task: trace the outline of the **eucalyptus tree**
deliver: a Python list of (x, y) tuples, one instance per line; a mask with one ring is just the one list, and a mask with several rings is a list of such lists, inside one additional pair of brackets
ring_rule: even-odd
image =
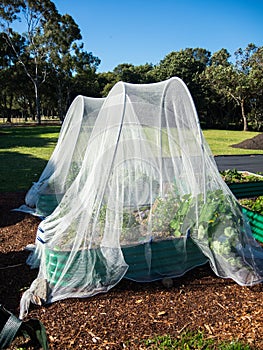
[[(22, 82), (25, 83), (25, 79), (21, 75), (21, 66), (18, 61), (12, 49), (8, 44), (5, 39), (4, 33), (0, 33), (0, 84), (1, 88), (0, 93), (0, 104), (1, 116), (7, 120), (7, 122), (11, 122), (12, 110), (16, 107), (14, 107), (17, 96), (20, 96), (21, 90), (21, 86), (19, 83), (18, 79), (22, 77)], [(13, 44), (17, 52), (23, 55), (24, 40), (20, 35), (16, 34), (15, 33)]]
[[(60, 119), (63, 119), (64, 114), (72, 99), (77, 79), (85, 76), (88, 81), (85, 85), (90, 84), (90, 89), (95, 79), (95, 73), (97, 68), (101, 61), (91, 53), (84, 50), (84, 45), (79, 41), (82, 39), (80, 30), (74, 19), (68, 14), (60, 16), (59, 21), (55, 24), (56, 28), (56, 39), (53, 43), (53, 47), (50, 48), (50, 54), (48, 58), (48, 62), (53, 75), (52, 80), (55, 76), (58, 105)], [(85, 91), (84, 95), (90, 94), (90, 91)]]
[(75, 57), (76, 63), (77, 69), (76, 67), (76, 72), (73, 76), (72, 86), (70, 92), (71, 99), (78, 95), (82, 95), (94, 97), (101, 97), (101, 92), (99, 83), (98, 78), (98, 74), (96, 73), (97, 67), (100, 61), (100, 60), (89, 53), (85, 52), (79, 52)]
[[(2, 30), (5, 35), (6, 40), (15, 53), (17, 58), (23, 67), (27, 75), (33, 84), (35, 95), (36, 114), (39, 123), (41, 122), (40, 103), (40, 98), (39, 94), (41, 85), (51, 78), (48, 74), (55, 75), (57, 83), (57, 91), (60, 114), (62, 114), (63, 104), (67, 104), (63, 95), (68, 88), (73, 77), (76, 73), (82, 59), (83, 59), (82, 66), (89, 65), (97, 65), (100, 63), (91, 54), (84, 51), (82, 44), (77, 44), (81, 38), (80, 29), (71, 16), (67, 14), (63, 15), (59, 14), (53, 2), (49, 0), (3, 0), (0, 5), (0, 17)], [(26, 59), (17, 51), (14, 45), (14, 29), (19, 20), (24, 30), (22, 35), (25, 40), (25, 47)], [(66, 100), (70, 99), (68, 90)]]
[(96, 71), (100, 63), (100, 59), (91, 53), (84, 50), (83, 44), (78, 45), (74, 45), (74, 50), (73, 61), (74, 71), (72, 76), (73, 78), (73, 84), (71, 90), (71, 99), (75, 97), (76, 95), (81, 94), (87, 96), (100, 97), (100, 93), (98, 81)]
[(98, 73), (97, 75), (97, 79), (99, 87), (101, 97), (106, 97), (111, 89), (114, 85), (116, 83), (121, 80), (116, 74), (110, 71), (106, 72)]
[(123, 63), (125, 64), (120, 64), (115, 67), (113, 71), (113, 72), (119, 80), (126, 82), (137, 84), (151, 83), (151, 82), (155, 81), (155, 78), (149, 73), (153, 71), (153, 65), (149, 63), (147, 63), (143, 65), (135, 66), (133, 64)]
[[(46, 60), (49, 54), (51, 48), (56, 40), (58, 32), (54, 30), (59, 19), (59, 15), (53, 2), (49, 0), (2, 0), (0, 7), (0, 13), (1, 27), (5, 35), (6, 40), (15, 53), (17, 58), (24, 69), (27, 76), (33, 84), (35, 95), (36, 112), (38, 123), (41, 123), (40, 110), (40, 105), (39, 88), (41, 84), (45, 82), (46, 76)], [(16, 49), (14, 45), (14, 29), (17, 25), (18, 21), (23, 28), (23, 33), (22, 35), (25, 39), (25, 50), (27, 54), (27, 59), (25, 60)]]
[[(252, 82), (250, 72), (249, 58), (250, 58), (256, 48), (254, 44), (249, 44), (245, 50), (240, 48), (235, 53), (235, 62), (231, 64), (226, 60), (230, 57), (225, 54), (225, 59), (221, 62), (216, 59), (211, 60), (212, 64), (205, 69), (204, 75), (211, 88), (220, 95), (233, 102), (240, 109), (240, 113), (242, 118), (243, 128), (244, 132), (248, 130), (248, 120), (246, 110), (246, 108), (251, 98), (252, 88)], [(220, 57), (217, 52), (214, 57)]]
[(98, 77), (98, 81), (100, 86), (101, 91), (101, 95), (104, 97), (107, 96), (112, 87), (118, 82), (121, 81), (132, 83), (136, 83), (137, 81), (137, 77), (135, 71), (135, 67), (133, 64), (127, 63), (123, 63), (118, 65), (114, 68), (112, 72), (107, 72), (99, 73)]
[(177, 76), (183, 80), (189, 86), (193, 81), (197, 79), (197, 75), (201, 73), (209, 62), (210, 57), (211, 53), (205, 49), (199, 48), (188, 48), (178, 51), (174, 51), (165, 56), (156, 67), (156, 76), (161, 80), (167, 79), (174, 76)]
[(216, 52), (211, 56), (210, 63), (209, 65), (217, 66), (221, 65), (222, 66), (229, 66), (230, 64), (229, 60), (231, 56), (229, 52), (224, 48), (223, 48)]
[(212, 54), (206, 67), (199, 77), (202, 84), (206, 88), (203, 88), (204, 94), (204, 98), (206, 102), (206, 108), (207, 108), (205, 124), (208, 127), (215, 127), (226, 128), (232, 120), (235, 115), (235, 108), (232, 102), (226, 96), (223, 90), (219, 88), (215, 88), (214, 81), (209, 79), (211, 78), (210, 74), (216, 70), (221, 73), (224, 68), (231, 66), (231, 64), (229, 60), (231, 56), (228, 51), (224, 47), (218, 51)]
[(253, 95), (250, 101), (250, 105), (251, 109), (249, 115), (250, 120), (257, 130), (263, 130), (263, 46), (254, 49), (252, 55), (249, 56), (250, 74), (251, 83), (251, 87)]

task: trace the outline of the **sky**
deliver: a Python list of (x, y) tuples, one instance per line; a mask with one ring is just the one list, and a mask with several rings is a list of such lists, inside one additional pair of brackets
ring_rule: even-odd
[(129, 63), (136, 66), (148, 63), (155, 65), (165, 58), (170, 52), (188, 48), (203, 48), (213, 53), (224, 47), (234, 58), (234, 52), (239, 48), (245, 49), (249, 43), (253, 43), (257, 46), (263, 46), (263, 0), (134, 0), (52, 0), (61, 14), (70, 14), (78, 25), (81, 31), (84, 49), (100, 59), (101, 63), (98, 68), (98, 72), (105, 72), (112, 71), (118, 64)]

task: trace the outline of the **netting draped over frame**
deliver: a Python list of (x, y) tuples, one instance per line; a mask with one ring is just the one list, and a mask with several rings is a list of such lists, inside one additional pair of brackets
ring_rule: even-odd
[(61, 129), (57, 144), (46, 166), (39, 179), (30, 189), (26, 195), (25, 202), (26, 205), (21, 206), (19, 210), (31, 213), (41, 216), (48, 216), (58, 204), (76, 176), (82, 164), (83, 156), (85, 152), (90, 135), (100, 109), (105, 99), (103, 98), (96, 98), (77, 96), (69, 108)]
[[(194, 105), (188, 89), (180, 79), (173, 78), (160, 83), (137, 85), (120, 82), (115, 85), (101, 105), (88, 134), (85, 149), (81, 148), (81, 163), (76, 176), (56, 209), (38, 226), (36, 256), (40, 257), (39, 279), (46, 279), (50, 290), (48, 302), (68, 297), (84, 297), (107, 291), (124, 277), (139, 281), (151, 281), (159, 278), (180, 276), (190, 269), (209, 261), (217, 276), (233, 278), (240, 285), (250, 285), (263, 281), (263, 251), (252, 236), (250, 228), (235, 198), (221, 178), (210, 150), (203, 137)], [(70, 154), (68, 158), (68, 168), (77, 159)], [(54, 190), (61, 191), (61, 184), (55, 184)], [(78, 118), (77, 109), (71, 119)], [(72, 152), (70, 144), (64, 150)]]

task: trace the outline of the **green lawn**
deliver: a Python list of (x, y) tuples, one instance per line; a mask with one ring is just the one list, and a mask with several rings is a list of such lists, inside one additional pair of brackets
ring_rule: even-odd
[(58, 135), (60, 130), (60, 126), (35, 126), (31, 127), (4, 127), (0, 128), (0, 155), (1, 159), (0, 166), (0, 192), (16, 191), (27, 190), (31, 186), (32, 182), (37, 181), (47, 162), (50, 157), (57, 142)]
[[(23, 126), (19, 127), (0, 127), (0, 155), (1, 159), (0, 166), (0, 192), (17, 191), (24, 191), (30, 188), (32, 182), (37, 181), (47, 162), (51, 155), (56, 144), (60, 129), (60, 126)], [(245, 154), (263, 154), (263, 151), (248, 150), (233, 148), (230, 146), (244, 140), (256, 136), (257, 132), (228, 131), (224, 130), (204, 130), (204, 135), (214, 155)]]
[(180, 337), (173, 339), (168, 335), (162, 336), (157, 336), (153, 339), (146, 340), (146, 347), (150, 350), (168, 350), (172, 349), (177, 350), (251, 350), (250, 346), (238, 341), (234, 340), (230, 342), (225, 341), (223, 342), (219, 342), (206, 336), (202, 332), (199, 331), (195, 332), (185, 332), (180, 335)]
[(256, 132), (233, 131), (225, 130), (204, 130), (203, 132), (206, 139), (212, 151), (213, 155), (233, 155), (256, 154), (263, 154), (263, 150), (251, 150), (235, 148), (231, 147), (231, 145), (237, 144), (243, 141), (254, 137), (260, 133)]

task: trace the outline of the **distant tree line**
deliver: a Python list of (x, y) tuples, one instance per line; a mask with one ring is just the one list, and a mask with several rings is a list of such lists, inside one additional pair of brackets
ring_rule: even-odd
[[(49, 0), (1, 0), (0, 7), (0, 117), (8, 122), (12, 122), (12, 117), (20, 116), (25, 119), (32, 117), (40, 124), (42, 116), (58, 116), (62, 121), (71, 102), (78, 95), (97, 97), (106, 96), (115, 83), (119, 81), (134, 83), (151, 83), (165, 80), (174, 76), (180, 77), (187, 85), (193, 97), (202, 127), (207, 128), (227, 128), (263, 131), (263, 48), (250, 43), (244, 49), (238, 48), (232, 59), (227, 50), (223, 48), (217, 52), (213, 53), (203, 48), (189, 48), (169, 53), (156, 65), (147, 63), (138, 67), (132, 64), (124, 63), (115, 67), (112, 72), (98, 73), (97, 70), (101, 60), (91, 53), (84, 50), (80, 29), (70, 14), (60, 15), (53, 2)], [(19, 32), (14, 29), (19, 27), (24, 28)]]

